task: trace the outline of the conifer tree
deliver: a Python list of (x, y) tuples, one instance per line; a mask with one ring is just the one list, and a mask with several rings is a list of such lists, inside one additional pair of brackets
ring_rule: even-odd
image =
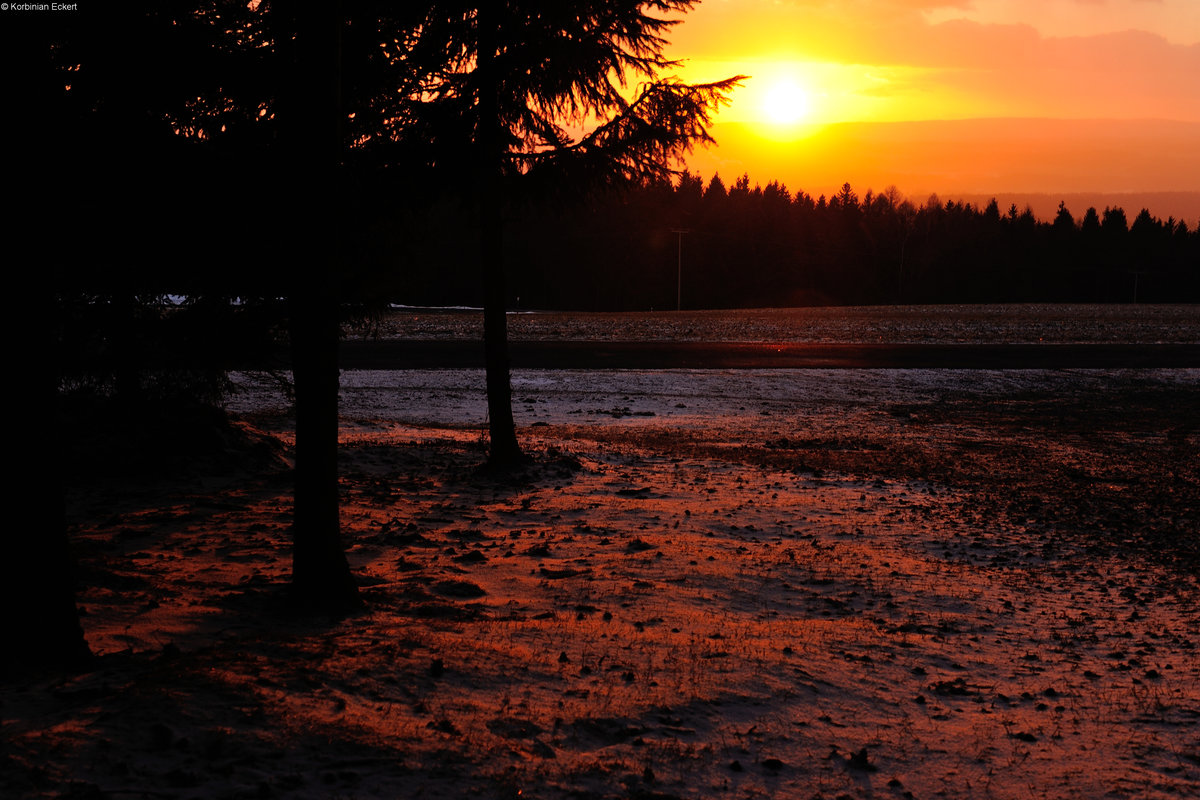
[[(480, 241), (480, 273), (484, 288), (484, 332), (492, 465), (506, 466), (522, 459), (511, 408), (502, 235), (503, 206), (519, 190), (581, 194), (597, 187), (665, 178), (673, 174), (674, 159), (698, 143), (712, 141), (707, 129), (712, 113), (741, 77), (704, 85), (686, 85), (661, 74), (676, 65), (663, 55), (668, 30), (681, 20), (667, 17), (690, 10), (695, 0), (588, 0), (563, 4), (556, 0), (499, 0), (490, 3), (430, 2), (407, 48), (411, 64), (419, 68), (422, 111), (412, 119), (430, 132), (431, 154), (445, 153), (438, 143), (463, 141), (450, 122), (458, 112), (470, 132), (470, 163), (475, 169), (475, 192)], [(447, 56), (440, 64), (430, 53)]]

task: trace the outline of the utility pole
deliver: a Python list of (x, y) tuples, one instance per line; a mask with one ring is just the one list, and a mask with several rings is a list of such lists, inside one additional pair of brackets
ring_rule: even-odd
[(682, 267), (682, 236), (687, 233), (691, 233), (689, 229), (683, 229), (677, 228), (670, 231), (677, 234), (677, 311), (681, 310), (681, 289)]

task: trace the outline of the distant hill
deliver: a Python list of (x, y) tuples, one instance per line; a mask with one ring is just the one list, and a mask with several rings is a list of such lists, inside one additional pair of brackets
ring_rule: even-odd
[(919, 122), (845, 123), (809, 128), (802, 137), (785, 143), (768, 137), (761, 128), (741, 123), (722, 123), (713, 127), (720, 147), (698, 151), (689, 158), (690, 168), (706, 177), (717, 171), (728, 180), (748, 172), (753, 182), (782, 181), (793, 191), (802, 190), (814, 195), (831, 194), (846, 181), (860, 194), (893, 186), (919, 204), (933, 192), (943, 199), (1000, 200), (1003, 206), (1015, 201), (1020, 209), (1028, 202), (1039, 216), (1052, 215), (1062, 199), (1078, 218), (1089, 206), (1120, 205), (1132, 214), (1146, 206), (1156, 217), (1184, 219), (1194, 229), (1200, 219), (1200, 123), (1146, 120), (975, 119)]

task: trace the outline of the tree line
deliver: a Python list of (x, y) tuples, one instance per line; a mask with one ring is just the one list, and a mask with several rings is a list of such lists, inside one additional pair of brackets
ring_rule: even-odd
[[(1053, 220), (1036, 219), (1031, 209), (940, 200), (935, 194), (917, 205), (894, 188), (860, 195), (847, 183), (834, 196), (812, 196), (775, 182), (752, 186), (745, 174), (729, 186), (716, 174), (707, 181), (686, 171), (676, 181), (643, 183), (631, 189), (598, 195), (583, 203), (529, 203), (513, 206), (506, 256), (510, 273), (509, 307), (592, 310), (635, 310), (683, 308), (777, 307), (834, 304), (1061, 302), (1200, 302), (1200, 227), (1172, 218), (1162, 220), (1143, 208), (1131, 219), (1121, 207), (1089, 208), (1077, 216), (1062, 203)], [(419, 255), (388, 289), (400, 302), (435, 305), (478, 302), (479, 298), (463, 275), (455, 235), (461, 223), (451, 206), (436, 206), (399, 235)]]

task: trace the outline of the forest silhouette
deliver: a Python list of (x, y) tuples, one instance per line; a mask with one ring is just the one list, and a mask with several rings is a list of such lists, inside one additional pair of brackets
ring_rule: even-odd
[[(894, 187), (860, 196), (848, 183), (832, 197), (815, 197), (775, 182), (752, 186), (745, 175), (729, 186), (718, 174), (708, 179), (686, 172), (673, 182), (649, 182), (628, 190), (601, 194), (577, 203), (514, 205), (507, 256), (510, 275), (509, 308), (601, 311), (674, 309), (678, 291), (685, 309), (867, 304), (1061, 302), (1194, 302), (1200, 299), (1200, 227), (1169, 217), (1163, 221), (1144, 208), (1131, 218), (1122, 207), (1088, 208), (1076, 215), (1062, 203), (1053, 220), (1038, 219), (1028, 207), (1001, 209), (994, 199), (984, 207), (935, 196), (916, 204)], [(400, 302), (424, 305), (478, 304), (479, 294), (461, 268), (453, 233), (463, 224), (448, 207), (436, 206), (400, 235), (423, 256), (413, 269), (396, 273), (391, 296)]]
[[(363, 310), (384, 306), (390, 271), (413, 262), (391, 223), (427, 205), (432, 187), (454, 185), (470, 231), (472, 280), (483, 291), (492, 466), (507, 467), (522, 457), (512, 422), (504, 305), (503, 209), (513, 184), (541, 192), (566, 185), (577, 191), (669, 176), (669, 162), (708, 137), (709, 116), (738, 79), (692, 86), (659, 75), (674, 64), (662, 56), (669, 13), (688, 10), (690, 2), (511, 3), (476, 6), (453, 3), (293, 6), (213, 0), (180, 10), (135, 2), (7, 28), (5, 53), (16, 80), (10, 106), (29, 115), (20, 153), (27, 159), (12, 185), (17, 208), (69, 207), (70, 230), (60, 231), (63, 214), (40, 213), (31, 219), (16, 248), (49, 262), (22, 287), (51, 341), (37, 375), (32, 405), (48, 413), (47, 428), (58, 431), (62, 388), (116, 408), (119, 415), (147, 423), (166, 407), (179, 424), (179, 407), (220, 396), (224, 371), (283, 337), (288, 342), (296, 418), (292, 602), (307, 611), (345, 611), (360, 603), (340, 542), (337, 459), (339, 326)], [(78, 663), (88, 655), (70, 597), (60, 469), (53, 455), (29, 455), (42, 466), (35, 491), (47, 513), (32, 537), (5, 537), (6, 606), (33, 608), (15, 620), (12, 667)], [(573, 139), (562, 125), (587, 119), (598, 125), (581, 138)], [(634, 77), (645, 81), (631, 100), (621, 92)]]

